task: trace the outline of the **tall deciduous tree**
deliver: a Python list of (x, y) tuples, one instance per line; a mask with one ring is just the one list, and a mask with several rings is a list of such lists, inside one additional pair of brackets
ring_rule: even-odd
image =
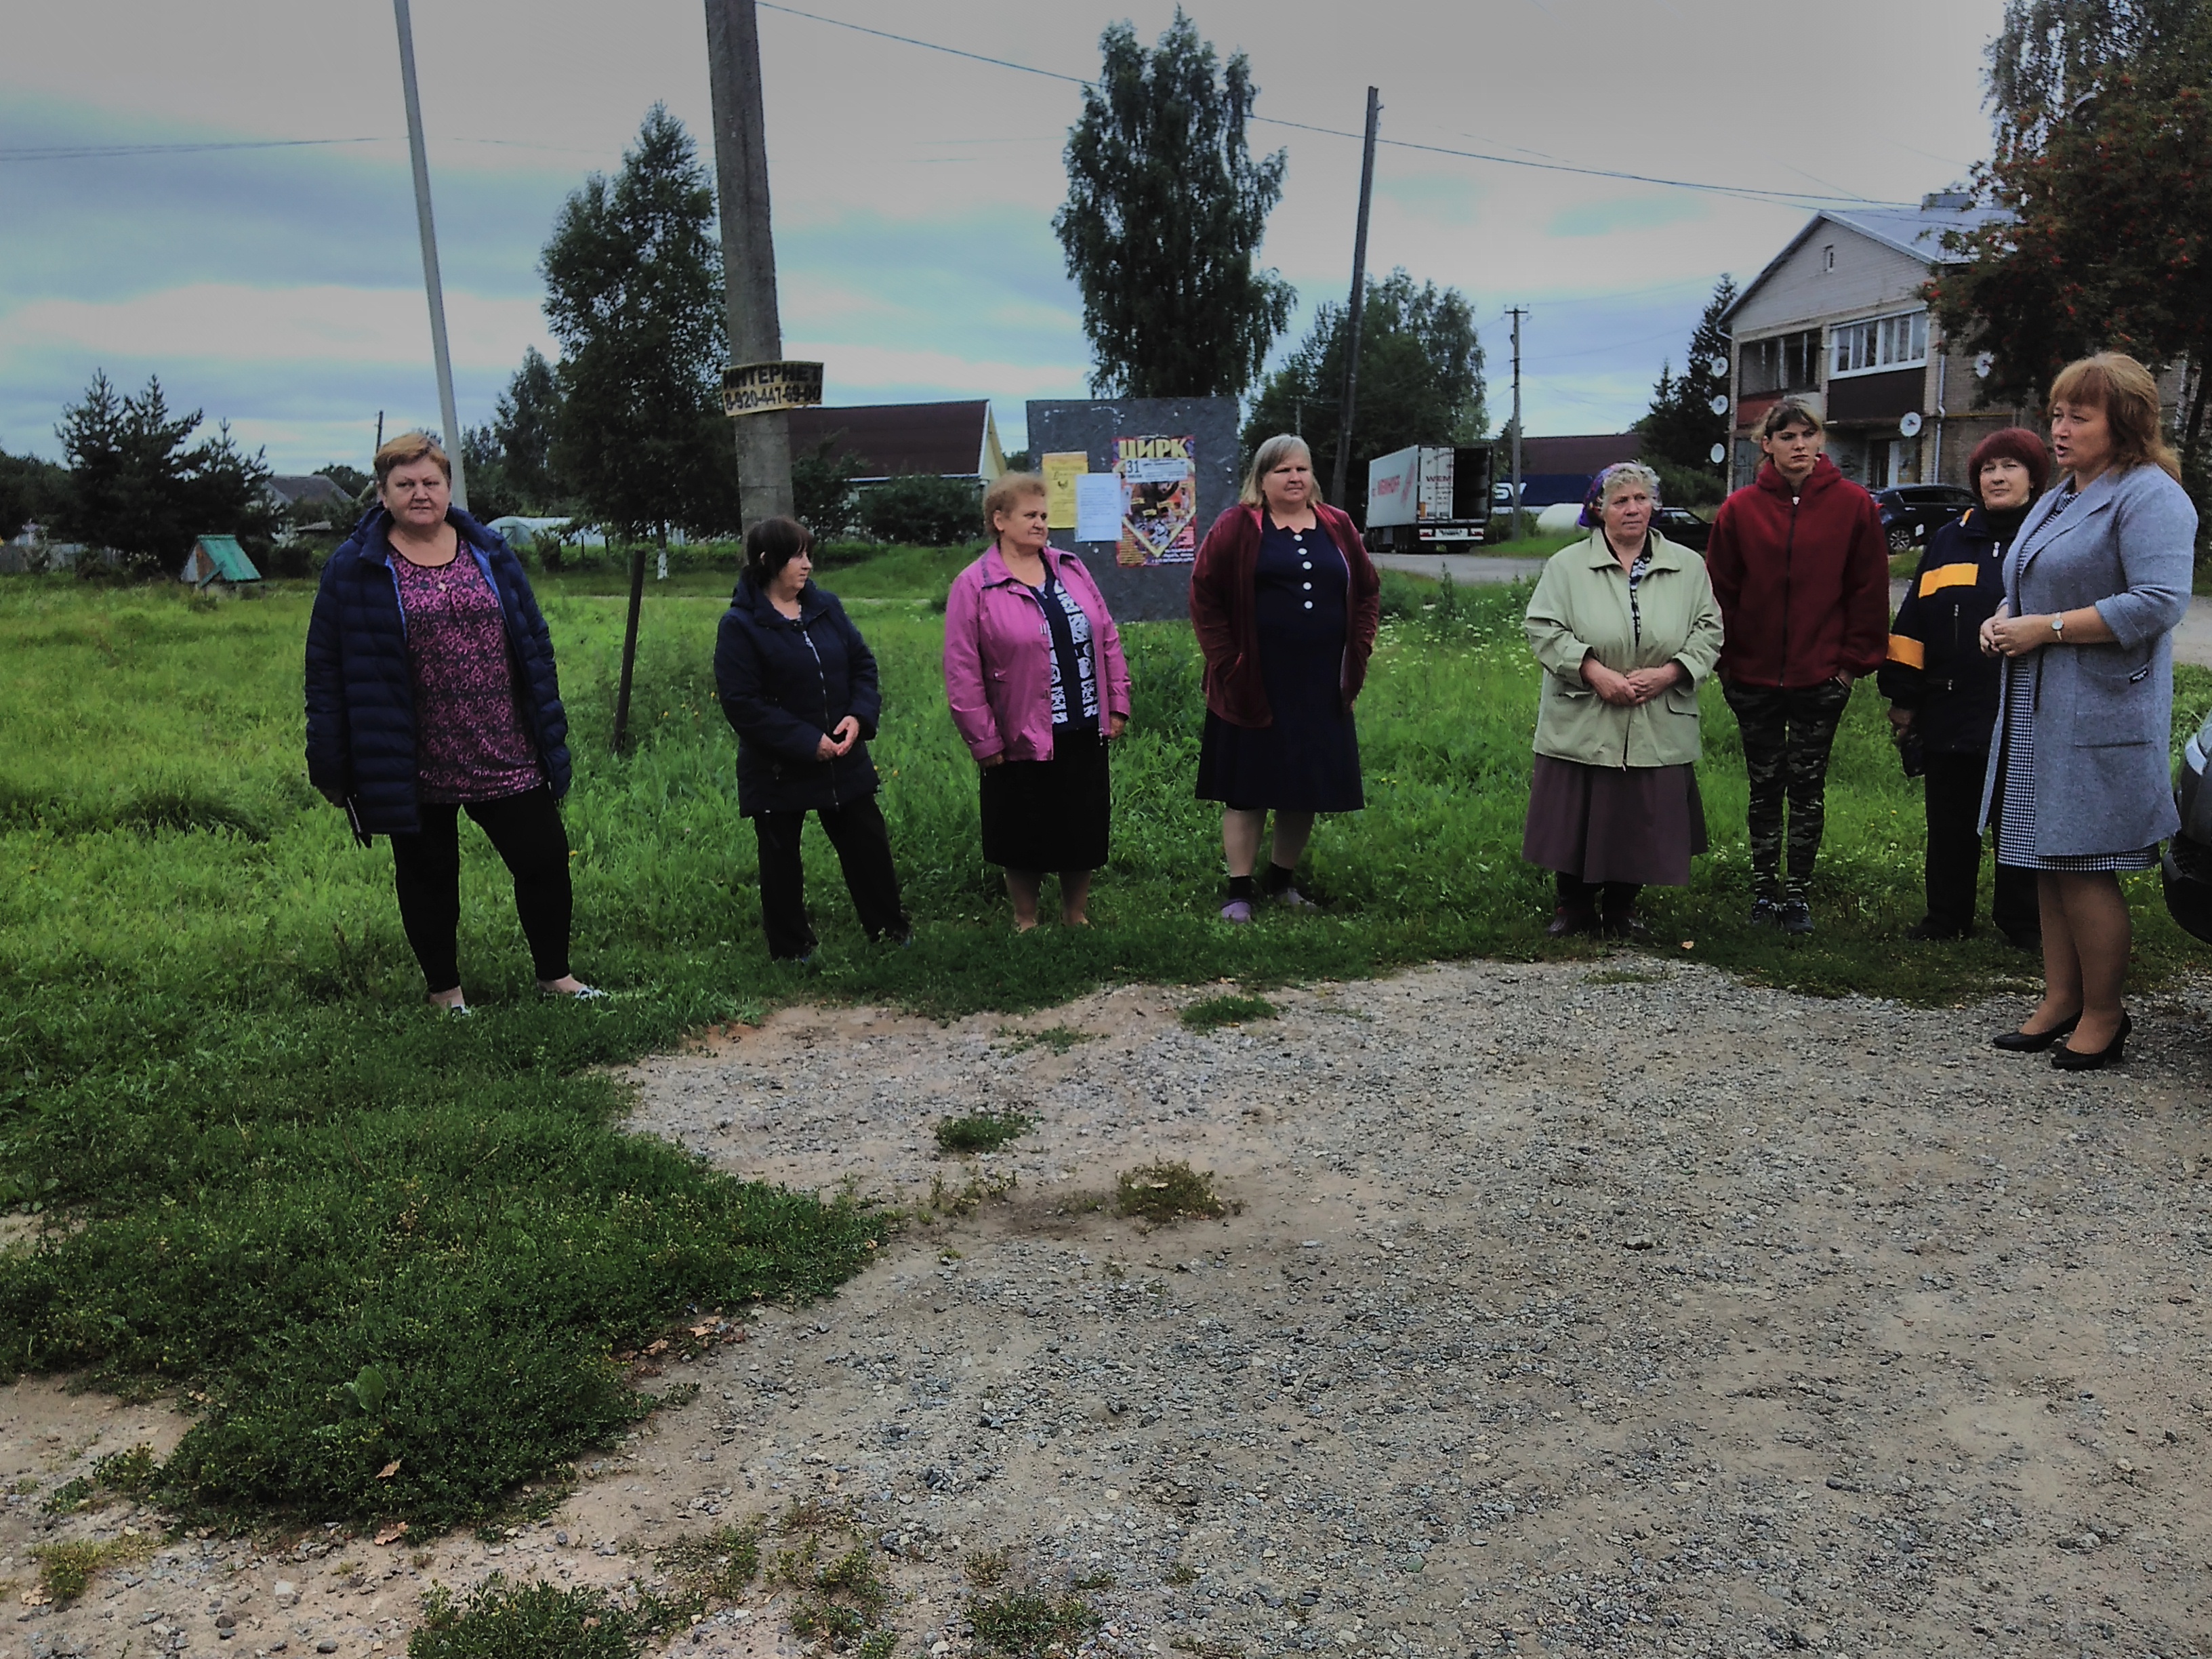
[(1725, 408), (1716, 413), (1713, 402), (1727, 396), (1730, 338), (1722, 321), (1738, 291), (1731, 276), (1724, 275), (1717, 286), (1688, 341), (1684, 371), (1678, 376), (1664, 364), (1647, 413), (1636, 424), (1643, 438), (1643, 459), (1659, 466), (1668, 494), (1687, 501), (1719, 501), (1726, 472), (1725, 458), (1718, 464), (1711, 459), (1713, 445), (1727, 443), (1731, 419)]
[(552, 451), (562, 402), (555, 369), (533, 346), (498, 399), (492, 422), (465, 430), (463, 443), (472, 507), (477, 516), (486, 520), (514, 513), (544, 514), (556, 513), (561, 495), (552, 471)]
[[(1382, 278), (1369, 277), (1363, 307), (1358, 407), (1344, 508), (1357, 517), (1364, 514), (1368, 465), (1372, 459), (1413, 444), (1446, 445), (1479, 442), (1486, 428), (1484, 357), (1470, 303), (1458, 289), (1415, 282), (1401, 267)], [(1318, 460), (1334, 456), (1345, 366), (1345, 306), (1321, 305), (1304, 340), (1261, 386), (1244, 428), (1247, 453), (1270, 434), (1292, 431), (1304, 437)]]
[(614, 179), (596, 173), (568, 198), (541, 257), (548, 323), (563, 350), (548, 461), (589, 516), (633, 536), (678, 525), (700, 532), (732, 528), (738, 523), (733, 459), (718, 398), (726, 328), (713, 185), (683, 125), (656, 103)]
[[(2009, 214), (1946, 240), (1961, 262), (1929, 283), (1927, 295), (1954, 343), (1989, 358), (1981, 398), (2033, 403), (2065, 362), (2101, 349), (2123, 349), (2158, 368), (2184, 362), (2191, 368), (2181, 444), (2192, 489), (2204, 497), (2204, 368), (2212, 346), (2212, 21), (2193, 7), (2169, 20), (2161, 0), (2123, 6), (2103, 0), (2054, 9), (2042, 0), (2014, 0), (2007, 25), (2024, 28), (2024, 44), (1993, 53), (1992, 96), (1999, 109), (1999, 152), (1976, 173), (1977, 194)], [(2097, 62), (2094, 52), (2136, 36), (2114, 33), (2123, 21), (2132, 30), (2170, 23), (2175, 33), (2152, 43), (2140, 77), (2133, 62)], [(2027, 27), (2054, 9), (2080, 25), (2070, 35)]]
[(66, 407), (57, 433), (70, 465), (68, 489), (57, 518), (66, 537), (123, 553), (139, 574), (174, 574), (198, 534), (235, 534), (252, 555), (266, 554), (275, 519), (265, 489), (271, 472), (259, 452), (249, 456), (238, 446), (224, 422), (213, 435), (191, 442), (204, 421), (201, 410), (172, 416), (157, 376), (136, 395), (119, 394), (102, 372), (97, 372), (82, 402)]
[(2205, 60), (2212, 47), (2212, 15), (2200, 0), (2008, 0), (2002, 26), (1989, 48), (1989, 100), (1995, 114), (1998, 155), (2038, 152), (2080, 100), (2096, 92), (2116, 70), (2126, 69), (2141, 91), (2154, 97), (2169, 96), (2186, 86), (2205, 86)]
[(1085, 325), (1093, 347), (1093, 392), (1133, 397), (1240, 396), (1259, 374), (1271, 345), (1288, 325), (1295, 295), (1289, 283), (1255, 264), (1269, 213), (1280, 198), (1287, 157), (1282, 150), (1255, 161), (1246, 136), (1257, 92), (1242, 52), (1222, 64), (1180, 8), (1154, 50), (1147, 52), (1127, 22), (1109, 27), (1102, 38), (1103, 68), (1066, 145), (1069, 197), (1053, 222), (1083, 298)]

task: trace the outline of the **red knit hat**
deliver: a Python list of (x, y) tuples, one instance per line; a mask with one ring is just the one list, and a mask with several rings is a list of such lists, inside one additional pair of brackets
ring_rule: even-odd
[(1969, 485), (1978, 497), (1981, 471), (1986, 462), (2001, 459), (2015, 459), (2027, 471), (2031, 480), (2031, 496), (2040, 495), (2047, 483), (2051, 470), (2051, 458), (2041, 435), (2030, 429), (2015, 426), (1997, 430), (1980, 441), (1970, 456), (1967, 469)]

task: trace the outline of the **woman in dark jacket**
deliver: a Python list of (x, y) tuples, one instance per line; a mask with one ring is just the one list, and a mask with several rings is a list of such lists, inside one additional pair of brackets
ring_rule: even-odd
[[(1896, 617), (1878, 683), (1901, 746), (1917, 746), (1924, 761), (1926, 916), (1906, 934), (1915, 940), (1961, 939), (1972, 933), (1982, 842), (1979, 801), (1997, 709), (2000, 669), (1978, 647), (1978, 630), (2004, 599), (2004, 557), (2049, 474), (2049, 455), (2039, 434), (2017, 426), (1992, 433), (1974, 449), (1967, 468), (1981, 504), (1935, 532)], [(1998, 864), (1991, 917), (2002, 935), (2021, 948), (2038, 948), (2041, 927), (2033, 872)]]
[(1379, 624), (1379, 578), (1349, 517), (1320, 501), (1310, 452), (1301, 438), (1280, 434), (1259, 446), (1239, 501), (1216, 521), (1196, 554), (1188, 604), (1202, 655), (1206, 704), (1197, 790), (1200, 798), (1224, 802), (1223, 839), (1231, 883), (1222, 919), (1239, 925), (1254, 920), (1254, 875), (1268, 811), (1276, 816), (1264, 894), (1293, 910), (1310, 903), (1295, 886), (1295, 873), (1317, 813), (1360, 810), (1364, 799), (1352, 705), (1361, 689)]
[(307, 759), (310, 782), (333, 804), (344, 805), (357, 838), (389, 835), (403, 927), (425, 974), (428, 1001), (452, 1012), (466, 1012), (457, 963), (459, 856), (456, 822), (462, 809), (483, 829), (513, 874), (517, 906), (541, 991), (584, 1000), (602, 995), (571, 975), (568, 957), (572, 905), (568, 843), (556, 803), (571, 781), (565, 722), (550, 635), (521, 566), (498, 537), (451, 505), (450, 461), (427, 434), (410, 432), (385, 443), (374, 460), (380, 501), (324, 568), (306, 644)]
[(720, 627), (714, 664), (718, 696), (739, 741), (738, 776), (740, 814), (752, 818), (757, 836), (763, 921), (772, 958), (805, 960), (817, 946), (805, 905), (800, 837), (807, 811), (814, 811), (837, 853), (849, 891), (870, 939), (910, 935), (884, 820), (874, 797), (879, 782), (864, 744), (875, 736), (881, 697), (876, 659), (836, 599), (811, 582), (811, 532), (796, 520), (775, 517), (755, 526), (746, 537), (746, 564)]

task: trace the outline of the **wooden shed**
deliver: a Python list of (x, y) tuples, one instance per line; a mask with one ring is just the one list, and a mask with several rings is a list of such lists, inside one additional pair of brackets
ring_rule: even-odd
[(198, 538), (179, 579), (203, 589), (216, 582), (234, 585), (259, 581), (262, 577), (234, 536), (209, 534)]

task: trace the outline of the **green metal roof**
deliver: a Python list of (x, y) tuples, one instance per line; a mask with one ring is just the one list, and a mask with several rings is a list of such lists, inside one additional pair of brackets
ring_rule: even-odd
[(260, 580), (262, 577), (235, 537), (228, 535), (203, 535), (197, 539), (196, 549), (205, 553), (218, 572), (218, 579), (235, 582)]

